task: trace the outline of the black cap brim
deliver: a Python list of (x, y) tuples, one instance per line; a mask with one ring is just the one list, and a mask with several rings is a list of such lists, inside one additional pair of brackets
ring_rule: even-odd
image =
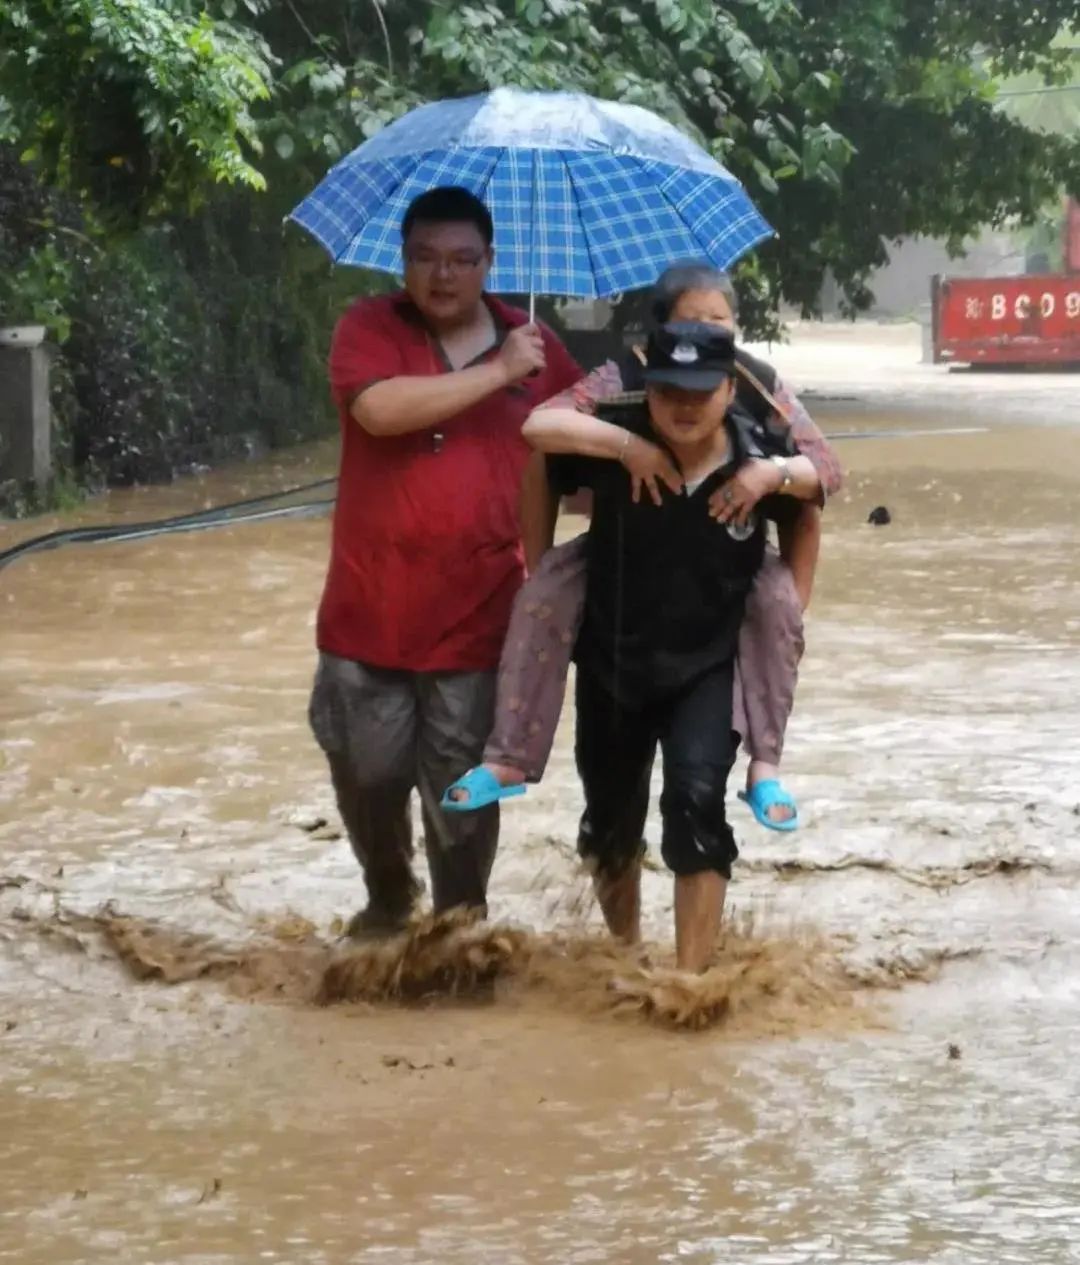
[(645, 385), (668, 385), (681, 389), (705, 394), (712, 393), (732, 378), (734, 372), (725, 370), (682, 368), (666, 368), (647, 369), (644, 374)]

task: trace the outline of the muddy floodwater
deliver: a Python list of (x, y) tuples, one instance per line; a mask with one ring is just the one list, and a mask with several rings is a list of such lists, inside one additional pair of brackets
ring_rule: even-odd
[[(326, 559), (328, 520), (285, 521), (33, 555), (0, 572), (0, 1262), (231, 1265), (730, 1262), (734, 1265), (1066, 1265), (1080, 1251), (1080, 430), (995, 421), (989, 434), (846, 442), (849, 489), (832, 506), (785, 773), (805, 817), (795, 836), (763, 833), (731, 796), (743, 857), (733, 885), (729, 1012), (703, 1031), (682, 1031), (606, 999), (635, 967), (581, 947), (600, 929), (571, 859), (580, 797), (572, 766), (569, 706), (548, 780), (507, 809), (492, 890), (492, 920), (535, 933), (503, 946), (519, 966), (490, 993), (433, 1004), (314, 1004), (310, 984), (336, 952), (333, 932), (364, 897), (305, 718), (315, 609)], [(161, 489), (116, 494), (64, 521), (159, 517), (333, 472), (329, 446)], [(819, 401), (814, 411), (833, 430), (972, 423), (969, 412)], [(670, 921), (669, 879), (646, 873), (647, 926), (661, 974)], [(0, 548), (56, 523), (0, 525)], [(876, 505), (892, 511), (889, 527), (866, 525)]]

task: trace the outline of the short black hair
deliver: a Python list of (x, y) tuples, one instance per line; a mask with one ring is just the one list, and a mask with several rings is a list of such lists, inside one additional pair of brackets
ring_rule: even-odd
[(415, 198), (406, 211), (401, 227), (402, 241), (406, 241), (417, 223), (469, 223), (474, 225), (482, 236), (486, 247), (491, 247), (494, 235), (494, 226), (490, 211), (478, 197), (465, 188), (456, 186), (446, 186), (430, 190)]
[(705, 261), (689, 260), (678, 262), (668, 267), (657, 280), (650, 295), (650, 314), (652, 323), (657, 326), (667, 324), (678, 301), (684, 294), (695, 290), (718, 292), (725, 297), (734, 317), (738, 316), (737, 295), (729, 274)]

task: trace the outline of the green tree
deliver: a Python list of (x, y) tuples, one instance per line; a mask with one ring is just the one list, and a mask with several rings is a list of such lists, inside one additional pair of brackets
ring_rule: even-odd
[(649, 106), (694, 135), (739, 176), (780, 233), (778, 241), (741, 269), (751, 319), (759, 324), (781, 298), (812, 310), (827, 270), (835, 275), (854, 309), (868, 304), (867, 276), (886, 259), (885, 241), (915, 234), (945, 236), (955, 247), (983, 225), (1033, 221), (1054, 190), (1080, 186), (1080, 137), (1047, 135), (994, 108), (995, 84), (1001, 74), (1020, 74), (1052, 82), (1066, 73), (1067, 55), (1053, 40), (1062, 25), (1080, 16), (1080, 0), (1000, 0), (989, 11), (960, 0), (741, 0), (646, 0), (624, 5), (605, 0), (486, 0), (463, 3), (435, 0), (358, 0), (343, 4), (277, 5), (258, 25), (284, 66), (273, 114), (264, 115), (279, 156), (303, 165), (308, 176), (418, 100), (479, 91), (505, 82), (540, 88), (570, 87)]
[(327, 421), (322, 361), (328, 327), (345, 291), (374, 283), (347, 269), (333, 275), (322, 253), (298, 231), (282, 232), (282, 218), (338, 158), (415, 103), (505, 85), (578, 89), (651, 107), (693, 135), (741, 179), (780, 235), (739, 268), (744, 324), (754, 334), (770, 329), (781, 299), (813, 310), (826, 272), (834, 274), (854, 310), (870, 301), (867, 281), (891, 238), (930, 233), (957, 245), (984, 225), (1032, 223), (1060, 191), (1080, 192), (1080, 138), (1074, 128), (1053, 132), (995, 100), (1002, 80), (1059, 87), (1075, 72), (1059, 31), (1080, 27), (1079, 0), (738, 0), (0, 0), (0, 320), (38, 318), (66, 343), (64, 411), (74, 450), (112, 477), (134, 478), (235, 449), (246, 432), (280, 439), (312, 432)]
[[(251, 105), (268, 97), (272, 78), (269, 50), (254, 29), (211, 16), (202, 4), (171, 0), (0, 0), (0, 139), (15, 143), (46, 181), (76, 192), (101, 212), (127, 218), (154, 211), (194, 209), (208, 184), (223, 182), (262, 189), (266, 182), (253, 162), (261, 147)], [(261, 5), (251, 0), (246, 15), (254, 19)]]
[(44, 174), (103, 198), (112, 189), (161, 210), (185, 208), (208, 179), (270, 185), (274, 215), (301, 196), (332, 161), (416, 102), (510, 83), (542, 88), (566, 86), (643, 104), (666, 115), (704, 143), (741, 178), (781, 235), (745, 272), (763, 299), (813, 306), (828, 268), (857, 307), (867, 301), (866, 277), (885, 257), (883, 240), (922, 232), (958, 242), (983, 225), (1033, 220), (1055, 189), (1080, 186), (1080, 139), (1046, 134), (994, 108), (999, 76), (1020, 74), (1051, 82), (1067, 72), (1068, 51), (1054, 45), (1057, 32), (1080, 19), (1080, 0), (999, 0), (989, 7), (958, 0), (667, 0), (306, 0), (0, 0), (0, 91), (7, 100), (7, 128), (41, 160)]
[(867, 274), (886, 260), (883, 241), (918, 234), (944, 237), (954, 250), (981, 227), (1033, 222), (1062, 187), (1080, 188), (1080, 136), (1050, 136), (995, 108), (998, 76), (1023, 71), (1043, 82), (1056, 82), (1066, 70), (1066, 54), (1055, 45), (1054, 35), (1080, 12), (1074, 0), (1034, 4), (1009, 0), (984, 7), (948, 0), (804, 0), (800, 57), (833, 70), (839, 85), (829, 119), (853, 146), (854, 154), (837, 187), (797, 179), (782, 198), (766, 198), (765, 209), (782, 234), (771, 263), (774, 286), (791, 300), (811, 305), (826, 267), (832, 270), (855, 308), (868, 304)]

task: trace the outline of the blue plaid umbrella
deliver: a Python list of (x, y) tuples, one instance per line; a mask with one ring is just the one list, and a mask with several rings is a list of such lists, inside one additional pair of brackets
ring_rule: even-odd
[(462, 185), (483, 199), (494, 218), (496, 258), (489, 283), (493, 291), (598, 298), (650, 285), (674, 258), (704, 258), (724, 269), (773, 233), (738, 181), (707, 153), (649, 110), (572, 93), (544, 93), (502, 88), (485, 95), (434, 103), (412, 110), (338, 163), (290, 215), (322, 244), (335, 262), (401, 274), (400, 224), (406, 209), (415, 196), (440, 185)]

